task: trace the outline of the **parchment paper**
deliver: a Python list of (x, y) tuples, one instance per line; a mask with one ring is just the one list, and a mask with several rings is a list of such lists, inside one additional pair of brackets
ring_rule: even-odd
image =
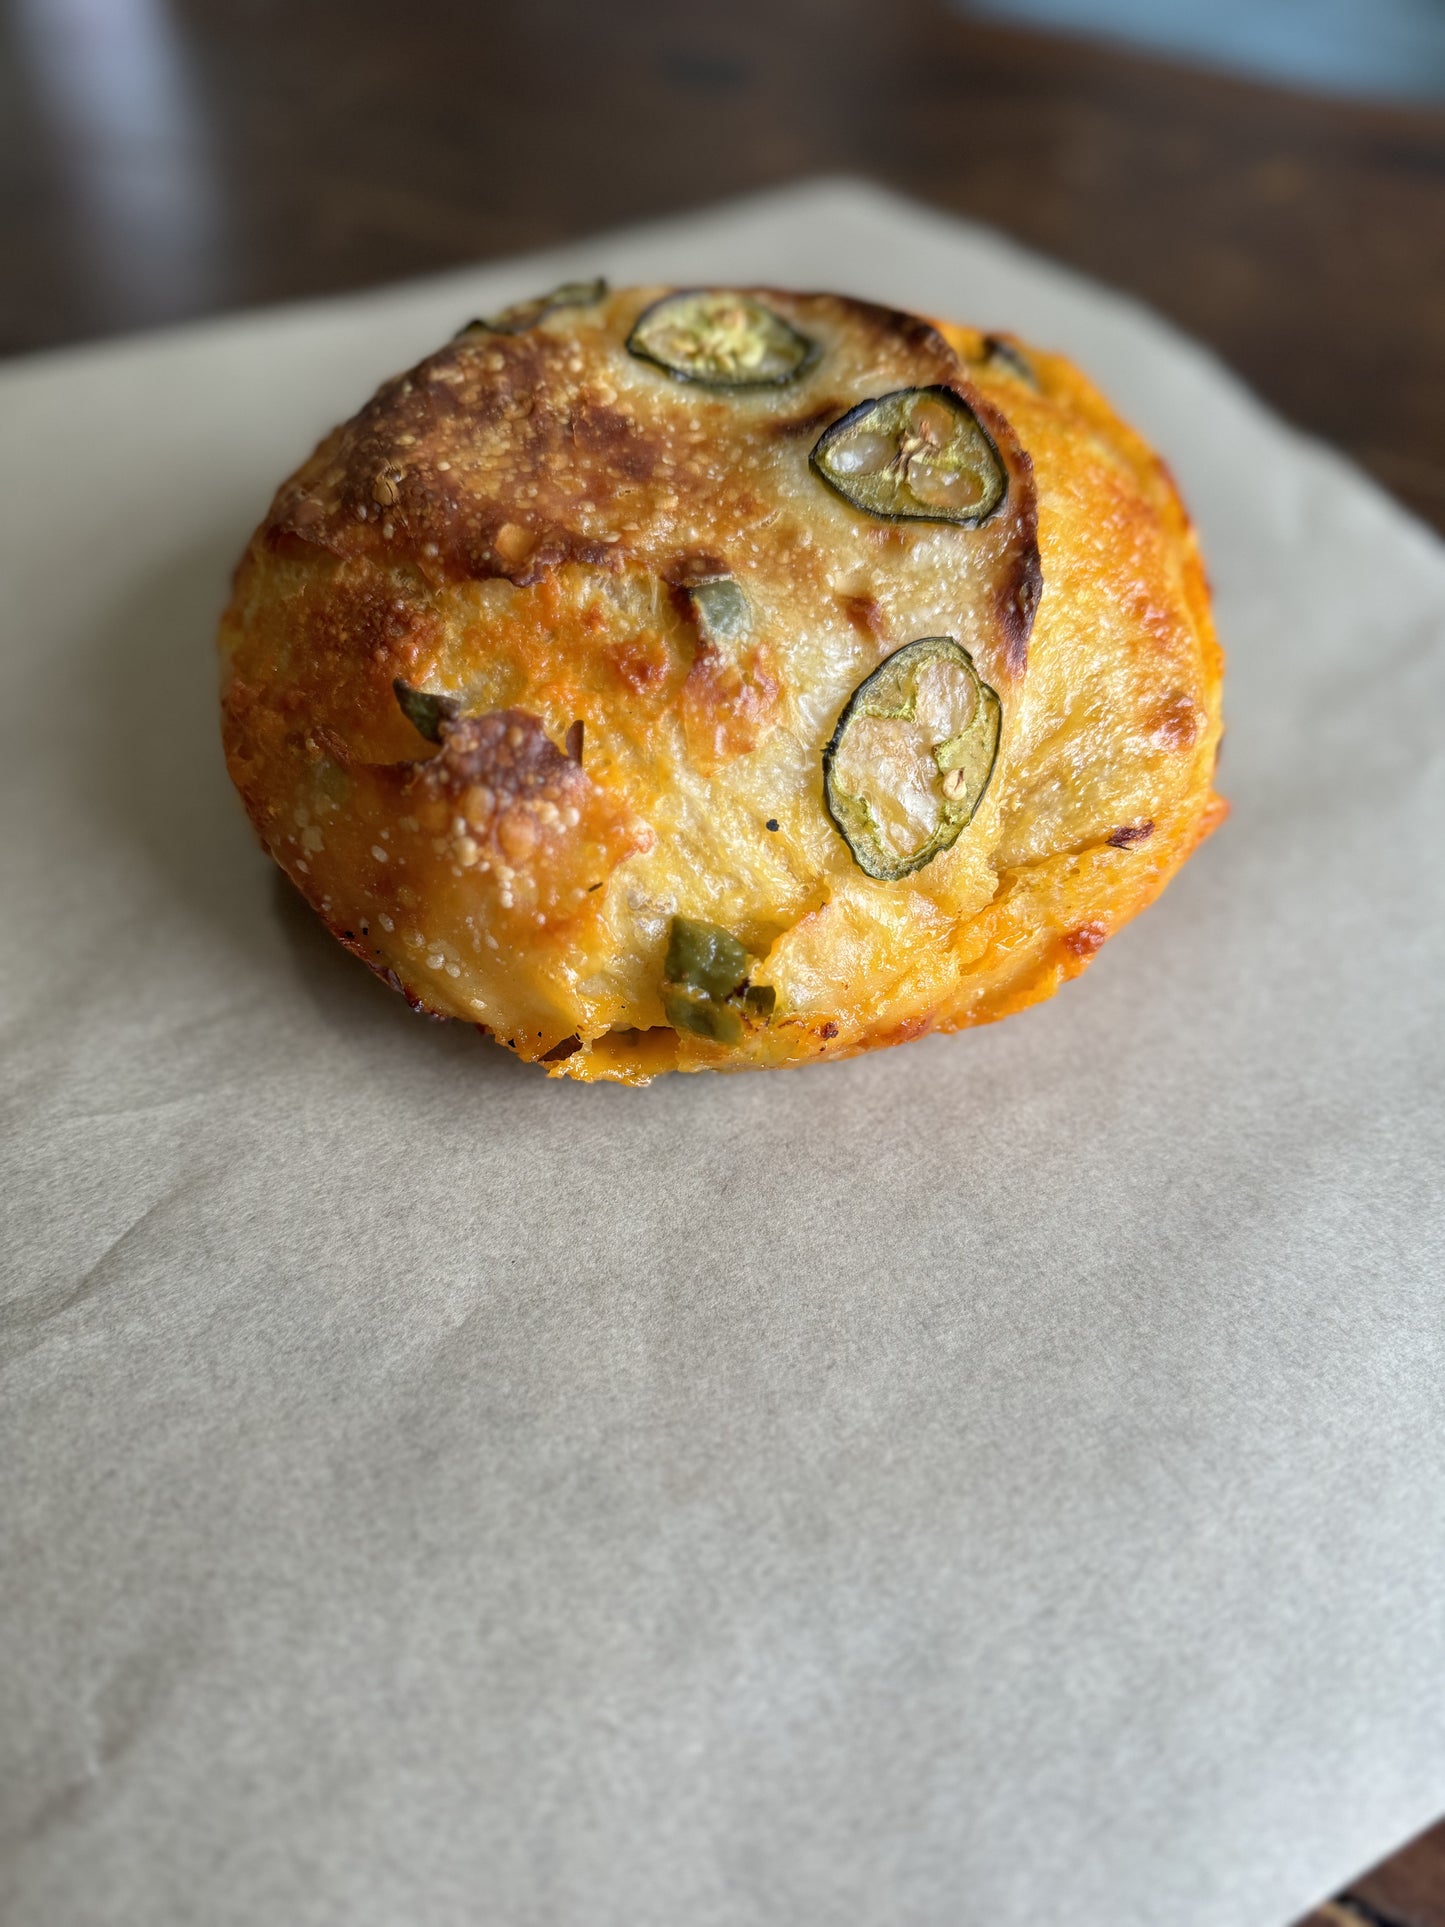
[[(442, 282), (36, 360), (0, 371), (5, 1217), (0, 1911), (12, 1927), (86, 1923), (564, 1923), (569, 1927), (846, 1923), (1275, 1927), (1445, 1809), (1445, 1319), (1441, 1309), (1445, 551), (1351, 468), (1274, 421), (1211, 358), (1138, 309), (984, 232), (837, 181)], [(1168, 455), (1201, 521), (1231, 663), (1223, 779), (1235, 816), (1159, 903), (1052, 1004), (994, 1029), (812, 1072), (666, 1080), (641, 1093), (547, 1082), (462, 1028), (427, 1025), (330, 944), (271, 874), (229, 793), (216, 743), (211, 635), (228, 568), (278, 478), (372, 387), (479, 309), (587, 273), (837, 286), (1028, 333), (1075, 355)]]

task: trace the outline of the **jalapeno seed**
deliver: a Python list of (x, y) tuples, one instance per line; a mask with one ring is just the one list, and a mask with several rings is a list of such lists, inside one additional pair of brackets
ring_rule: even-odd
[(1007, 494), (1007, 475), (994, 444), (968, 404), (948, 388), (902, 390), (861, 403), (822, 433), (809, 458), (816, 474), (853, 506), (883, 519), (943, 521), (975, 527), (998, 509)]
[(875, 475), (888, 468), (897, 455), (897, 444), (895, 438), (881, 433), (870, 433), (865, 431), (841, 441), (833, 451), (832, 466), (837, 473), (848, 475)]
[(730, 290), (691, 290), (662, 298), (642, 313), (626, 343), (632, 355), (651, 362), (677, 379), (726, 388), (776, 386), (791, 381), (815, 358), (817, 346), (772, 309), (750, 296)]
[(859, 685), (846, 705), (824, 756), (825, 798), (830, 815), (859, 866), (871, 877), (891, 882), (913, 873), (952, 846), (977, 809), (996, 765), (1002, 710), (998, 695), (979, 678), (968, 652), (950, 637), (932, 637), (912, 642), (894, 653)]

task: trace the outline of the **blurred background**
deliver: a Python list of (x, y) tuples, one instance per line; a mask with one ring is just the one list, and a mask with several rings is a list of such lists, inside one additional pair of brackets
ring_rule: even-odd
[(1286, 416), (1343, 447), (1417, 511), (1445, 528), (1445, 0), (733, 0), (728, 6), (619, 0), (0, 0), (1, 353), (14, 354), (242, 306), (350, 289), (497, 256), (817, 172), (861, 172), (998, 227), (1145, 299), (1215, 347)]
[[(1445, 529), (1445, 0), (733, 0), (726, 6), (638, 0), (0, 0), (0, 356), (21, 354), (257, 304), (351, 290), (500, 256), (822, 172), (859, 173), (988, 224), (1147, 301), (1219, 352), (1284, 415), (1346, 451), (1417, 512)], [(1320, 1911), (1315, 1927), (1445, 1927), (1445, 1827)]]
[(1221, 70), (1349, 96), (1398, 96), (1427, 100), (1445, 97), (1445, 8), (1436, 0), (1208, 0), (1002, 0), (982, 0), (958, 10), (1144, 47)]

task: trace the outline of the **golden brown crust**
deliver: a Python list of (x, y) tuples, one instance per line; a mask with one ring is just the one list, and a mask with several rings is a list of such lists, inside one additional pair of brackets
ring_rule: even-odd
[[(243, 560), (222, 630), (225, 741), (230, 769), (263, 841), (332, 929), (417, 1006), (480, 1023), (555, 1074), (640, 1081), (662, 1069), (814, 1062), (1003, 1016), (1049, 994), (1158, 891), (1219, 816), (1210, 781), (1218, 741), (1220, 665), (1194, 533), (1165, 468), (1066, 361), (838, 296), (754, 291), (821, 350), (789, 386), (729, 392), (678, 380), (626, 352), (632, 324), (661, 291), (647, 288), (555, 313), (517, 335), (469, 332), (385, 387), (283, 486)], [(937, 633), (957, 636), (1004, 704), (1000, 759), (977, 816), (950, 851), (899, 883), (864, 877), (822, 805), (821, 752), (852, 689), (898, 646)], [(841, 499), (808, 469), (816, 438), (863, 398), (942, 386), (969, 404), (997, 449), (1008, 479), (1004, 505), (978, 527), (878, 520)], [(739, 936), (776, 1004), (733, 1049), (669, 1029), (660, 1002), (661, 960), (673, 914), (711, 919)], [(718, 637), (699, 619), (696, 586), (726, 573), (746, 592), (747, 632)], [(394, 680), (453, 698), (459, 714), (426, 743), (395, 700)]]

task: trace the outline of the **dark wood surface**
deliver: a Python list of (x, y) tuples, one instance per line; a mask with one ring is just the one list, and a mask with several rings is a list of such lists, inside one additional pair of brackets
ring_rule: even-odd
[(1297, 1927), (1445, 1927), (1445, 1823), (1441, 1823), (1400, 1853), (1354, 1882), (1346, 1893), (1316, 1910)]
[[(964, 19), (929, 0), (732, 0), (728, 7), (644, 0), (202, 0), (82, 9), (0, 1), (0, 353), (15, 353), (245, 305), (359, 287), (518, 251), (816, 172), (861, 172), (980, 219), (1141, 297), (1217, 349), (1286, 417), (1343, 448), (1418, 512), (1445, 529), (1445, 113), (1318, 99)], [(1445, 1826), (1312, 1916), (1312, 1927), (1445, 1927)]]
[(1445, 114), (1429, 108), (1320, 100), (961, 18), (926, 0), (734, 0), (725, 8), (649, 0), (417, 0), (173, 0), (171, 5), (74, 8), (8, 0), (0, 45), (0, 243), (0, 352), (13, 352), (234, 306), (364, 285), (517, 250), (819, 170), (860, 170), (988, 222), (1141, 296), (1210, 343), (1286, 416), (1345, 448), (1407, 503), (1445, 528)]

